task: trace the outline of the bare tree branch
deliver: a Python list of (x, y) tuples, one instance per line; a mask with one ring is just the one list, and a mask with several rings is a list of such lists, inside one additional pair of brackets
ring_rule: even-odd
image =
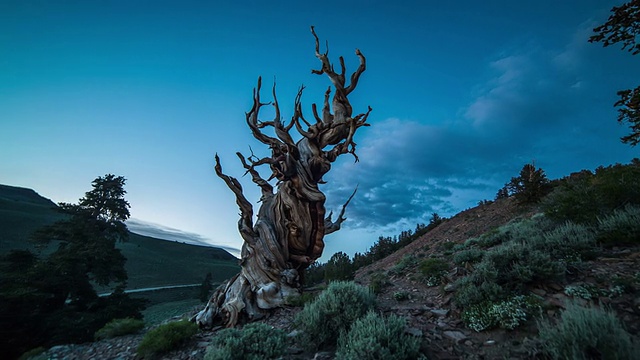
[(340, 229), (342, 224), (346, 219), (344, 216), (346, 208), (350, 202), (357, 192), (358, 186), (356, 187), (351, 195), (343, 205), (339, 214), (335, 222), (332, 221), (331, 216), (332, 218), (332, 213), (329, 214), (325, 220), (325, 235), (330, 234)]
[(253, 229), (253, 209), (251, 204), (245, 197), (243, 193), (242, 187), (238, 180), (230, 176), (226, 175), (222, 172), (222, 168), (220, 164), (220, 159), (216, 153), (215, 158), (216, 163), (215, 168), (216, 175), (222, 179), (236, 196), (236, 202), (241, 212), (240, 215), (240, 219), (238, 223), (238, 227), (241, 235), (246, 242), (251, 243), (256, 243), (258, 236)]

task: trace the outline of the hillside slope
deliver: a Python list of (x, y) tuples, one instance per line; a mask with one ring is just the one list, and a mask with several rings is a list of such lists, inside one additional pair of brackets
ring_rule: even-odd
[(469, 238), (479, 236), (489, 231), (516, 219), (529, 217), (537, 211), (535, 207), (524, 207), (517, 204), (514, 198), (505, 198), (487, 205), (482, 205), (462, 211), (406, 246), (381, 260), (358, 270), (356, 274), (356, 279), (360, 279), (365, 274), (377, 271), (387, 271), (396, 264), (404, 257), (408, 255), (427, 254), (432, 252), (448, 243), (454, 244), (463, 242)]
[[(129, 278), (128, 289), (201, 283), (208, 272), (212, 272), (213, 282), (221, 282), (235, 275), (240, 269), (237, 258), (221, 248), (193, 245), (171, 241), (130, 233), (130, 240), (116, 245), (127, 259), (125, 267)], [(29, 242), (30, 235), (40, 228), (63, 218), (63, 214), (57, 212), (55, 203), (30, 189), (4, 185), (0, 185), (0, 255), (15, 249), (27, 249), (34, 250), (33, 244)], [(52, 245), (48, 251), (54, 250)]]
[[(395, 314), (406, 318), (412, 332), (423, 334), (423, 347), (431, 359), (501, 359), (506, 358), (533, 359), (541, 345), (537, 342), (538, 330), (534, 321), (530, 320), (516, 329), (493, 328), (475, 332), (465, 322), (463, 314), (464, 310), (456, 301), (461, 279), (474, 273), (479, 263), (455, 263), (455, 255), (468, 248), (469, 239), (482, 238), (483, 234), (498, 233), (497, 228), (531, 218), (541, 211), (535, 206), (519, 206), (512, 197), (461, 212), (405, 247), (379, 261), (357, 271), (355, 281), (361, 284), (379, 288), (377, 295), (379, 310), (386, 314)], [(630, 245), (598, 248), (592, 258), (584, 260), (560, 279), (543, 279), (522, 285), (525, 293), (539, 300), (543, 314), (556, 322), (569, 302), (576, 301), (583, 306), (591, 302), (613, 310), (629, 332), (638, 342), (640, 331), (640, 300), (636, 292), (640, 279), (640, 246)], [(425, 281), (421, 266), (428, 259), (436, 259), (445, 263), (448, 269), (442, 274), (438, 284), (428, 285)], [(501, 245), (485, 247), (483, 251), (485, 256)]]

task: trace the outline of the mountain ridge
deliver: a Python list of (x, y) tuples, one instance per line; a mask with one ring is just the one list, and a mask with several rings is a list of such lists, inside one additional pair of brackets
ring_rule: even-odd
[[(209, 271), (213, 274), (213, 282), (221, 282), (234, 275), (239, 271), (238, 259), (224, 248), (208, 245), (191, 244), (174, 240), (163, 239), (130, 232), (129, 241), (116, 243), (116, 247), (120, 249), (127, 260), (125, 267), (129, 277), (127, 289), (200, 283)], [(28, 188), (0, 184), (0, 256), (12, 250), (36, 250), (29, 238), (33, 232), (56, 221), (63, 219), (64, 215), (57, 211), (57, 205), (49, 199)], [(55, 245), (51, 245), (44, 253), (55, 251)]]

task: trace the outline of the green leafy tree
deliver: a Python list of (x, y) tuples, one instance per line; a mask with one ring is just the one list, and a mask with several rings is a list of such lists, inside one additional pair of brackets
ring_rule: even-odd
[(508, 184), (507, 186), (506, 184), (503, 188), (499, 189), (495, 197), (495, 200), (504, 199), (508, 198), (509, 196)]
[(59, 242), (58, 248), (47, 260), (59, 279), (61, 280), (57, 287), (56, 299), (63, 303), (68, 300), (82, 307), (98, 297), (91, 283), (93, 282), (104, 287), (114, 282), (120, 287), (126, 286), (127, 275), (124, 267), (126, 259), (115, 246), (116, 241), (128, 241), (128, 232), (124, 221), (130, 217), (129, 204), (124, 198), (125, 193), (124, 186), (126, 178), (108, 174), (103, 177), (99, 177), (92, 182), (93, 189), (85, 194), (78, 204), (60, 203), (60, 210), (68, 217), (36, 232), (33, 240), (42, 245), (55, 241)]
[[(620, 43), (622, 44), (622, 49), (629, 51), (632, 55), (636, 55), (640, 53), (640, 45), (636, 39), (640, 34), (640, 0), (633, 0), (620, 6), (612, 8), (610, 17), (607, 22), (593, 29), (596, 34), (590, 37), (589, 42), (601, 42), (604, 47)], [(617, 93), (620, 99), (613, 105), (618, 108), (618, 121), (621, 123), (628, 123), (631, 130), (630, 134), (621, 138), (622, 142), (634, 146), (640, 143), (640, 86), (633, 89), (622, 90)]]
[[(0, 353), (10, 358), (16, 357), (22, 352), (34, 347), (92, 340), (94, 333), (112, 319), (130, 317), (141, 318), (140, 311), (143, 307), (143, 300), (132, 299), (124, 292), (127, 276), (124, 266), (126, 259), (115, 246), (116, 242), (128, 239), (128, 232), (124, 222), (129, 216), (129, 205), (124, 198), (124, 178), (108, 174), (93, 181), (93, 188), (76, 204), (60, 203), (60, 211), (66, 215), (63, 219), (36, 232), (33, 237), (34, 241), (43, 246), (54, 242), (58, 248), (48, 256), (42, 258), (29, 251), (13, 251), (0, 258), (0, 327), (6, 347), (0, 345)], [(113, 293), (105, 297), (98, 297), (94, 285), (115, 286)]]
[(523, 166), (518, 177), (514, 177), (507, 185), (509, 192), (513, 194), (520, 203), (535, 203), (539, 201), (550, 191), (551, 187), (543, 169), (536, 169), (535, 165), (531, 164), (527, 164)]
[(347, 254), (343, 252), (338, 252), (333, 255), (330, 259), (325, 266), (325, 281), (329, 282), (335, 280), (349, 280), (353, 279), (354, 273), (351, 260)]

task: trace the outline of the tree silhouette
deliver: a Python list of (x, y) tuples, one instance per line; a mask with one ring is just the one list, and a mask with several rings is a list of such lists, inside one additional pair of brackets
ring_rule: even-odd
[[(124, 186), (126, 180), (122, 177), (108, 174), (94, 180), (92, 189), (76, 204), (60, 203), (59, 210), (66, 215), (63, 219), (36, 232), (31, 239), (41, 246), (55, 242), (58, 248), (48, 256), (41, 258), (29, 251), (13, 251), (0, 258), (0, 327), (3, 331), (3, 343), (7, 343), (8, 348), (0, 347), (0, 352), (10, 358), (32, 347), (91, 341), (96, 330), (114, 318), (141, 317), (142, 300), (132, 299), (123, 293), (127, 278), (124, 266), (126, 259), (115, 246), (116, 242), (128, 239), (128, 232), (124, 222), (129, 216), (129, 204), (124, 198), (125, 193)], [(98, 297), (93, 284), (108, 286), (115, 283), (115, 291), (108, 297)]]
[[(636, 55), (640, 53), (640, 45), (637, 40), (640, 33), (640, 0), (633, 0), (618, 7), (613, 7), (611, 11), (612, 13), (607, 22), (592, 29), (597, 34), (590, 37), (589, 42), (601, 42), (604, 47), (620, 43), (622, 44), (622, 50), (628, 50), (632, 55)], [(630, 134), (622, 137), (621, 141), (635, 147), (640, 141), (640, 86), (634, 89), (630, 89), (618, 91), (617, 93), (620, 99), (613, 105), (618, 108), (618, 120), (621, 124), (628, 123), (631, 130)]]
[[(324, 102), (320, 114), (314, 103), (312, 110), (314, 120), (308, 121), (303, 114), (301, 100), (304, 87), (300, 88), (294, 102), (293, 116), (287, 124), (282, 120), (274, 84), (272, 92), (273, 103), (265, 103), (260, 100), (261, 78), (253, 92), (253, 106), (246, 115), (246, 121), (254, 137), (270, 149), (271, 156), (259, 158), (252, 153), (248, 158), (239, 153), (237, 155), (246, 171), (261, 191), (260, 206), (255, 223), (252, 204), (245, 198), (241, 184), (236, 178), (224, 174), (217, 154), (215, 172), (236, 196), (236, 202), (240, 209), (239, 232), (244, 241), (241, 252), (241, 272), (216, 290), (203, 311), (193, 319), (204, 328), (220, 323), (231, 327), (240, 321), (252, 321), (263, 317), (272, 309), (286, 304), (287, 299), (300, 293), (305, 269), (323, 254), (324, 236), (340, 229), (346, 206), (355, 194), (350, 195), (334, 222), (331, 213), (327, 215), (324, 207), (325, 197), (317, 185), (324, 183), (323, 176), (331, 169), (331, 165), (340, 155), (351, 154), (358, 161), (354, 136), (358, 129), (364, 126), (371, 110), (354, 116), (348, 96), (355, 90), (361, 75), (366, 69), (366, 57), (358, 50), (354, 51), (360, 63), (347, 82), (344, 59), (340, 57), (340, 69), (338, 73), (328, 58), (328, 52), (321, 53), (318, 38), (312, 26), (311, 31), (315, 39), (315, 54), (322, 64), (320, 70), (312, 70), (313, 74), (326, 75), (334, 87), (332, 99), (330, 86), (324, 94)], [(259, 113), (262, 107), (271, 104), (276, 112), (273, 120), (260, 120)], [(267, 165), (272, 173), (268, 179), (263, 179), (256, 168)], [(264, 130), (273, 130), (274, 135), (268, 134)], [(294, 126), (297, 134), (290, 134)], [(301, 139), (294, 142), (294, 136)]]
[(548, 193), (550, 189), (549, 181), (542, 169), (536, 169), (535, 164), (527, 164), (523, 166), (518, 177), (513, 177), (507, 185), (510, 193), (514, 195), (517, 200), (521, 203), (535, 203), (542, 199), (542, 197)]

